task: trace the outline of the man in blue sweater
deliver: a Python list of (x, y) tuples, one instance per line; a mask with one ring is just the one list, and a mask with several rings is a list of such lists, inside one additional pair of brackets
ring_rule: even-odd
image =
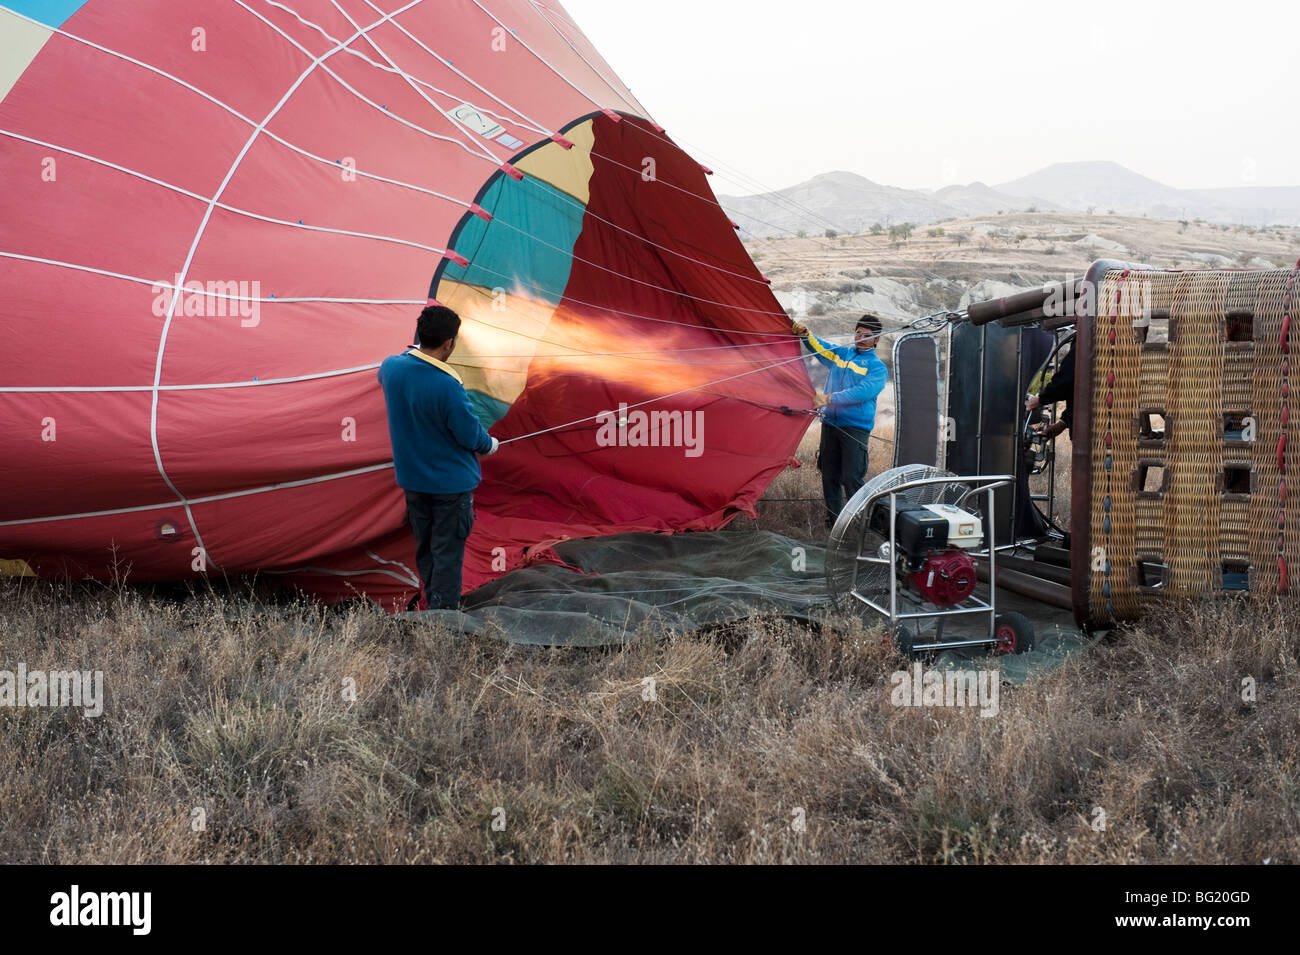
[(874, 425), (877, 398), (887, 382), (887, 369), (875, 352), (883, 327), (880, 318), (869, 314), (862, 317), (856, 325), (854, 344), (836, 347), (812, 336), (801, 323), (793, 323), (793, 331), (804, 339), (804, 344), (829, 371), (825, 392), (815, 394), (815, 404), (823, 410), (819, 460), (826, 510), (826, 527), (831, 529), (845, 502), (862, 487), (868, 468), (868, 441)]
[(485, 431), (472, 409), (460, 375), (446, 362), (454, 351), (460, 326), (460, 316), (446, 306), (425, 307), (417, 322), (417, 345), (402, 354), (386, 358), (377, 373), (385, 398), (397, 483), (404, 491), (409, 523), (416, 540), (418, 569), (429, 609), (458, 609), (460, 599), (465, 546), (474, 520), (472, 493), (482, 479), (477, 455), (495, 454), (500, 443)]

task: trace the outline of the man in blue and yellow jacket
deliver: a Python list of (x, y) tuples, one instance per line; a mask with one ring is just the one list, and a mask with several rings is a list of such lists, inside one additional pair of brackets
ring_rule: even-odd
[(486, 432), (473, 411), (460, 374), (447, 362), (455, 348), (461, 322), (458, 314), (442, 305), (424, 308), (417, 322), (417, 345), (400, 355), (390, 356), (381, 364), (378, 375), (385, 399), (397, 484), (404, 490), (409, 523), (416, 542), (416, 560), (429, 609), (457, 609), (460, 602), (465, 545), (474, 521), (473, 493), (481, 478), (478, 456), (496, 453), (500, 442)]
[(826, 527), (831, 528), (846, 501), (862, 487), (868, 468), (868, 441), (874, 425), (877, 398), (887, 382), (888, 373), (885, 364), (874, 354), (883, 328), (880, 318), (865, 314), (857, 323), (853, 345), (833, 346), (810, 334), (802, 324), (794, 323), (792, 331), (804, 338), (804, 344), (829, 371), (825, 392), (815, 394), (816, 407), (823, 409), (819, 460), (826, 510)]

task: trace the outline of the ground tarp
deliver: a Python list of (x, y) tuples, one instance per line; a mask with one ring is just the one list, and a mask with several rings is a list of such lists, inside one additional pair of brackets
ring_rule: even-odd
[[(631, 534), (563, 542), (554, 549), (570, 567), (542, 563), (512, 572), (466, 595), (463, 612), (434, 611), (400, 614), (400, 618), (417, 623), (439, 624), (460, 632), (487, 635), (523, 646), (618, 646), (645, 632), (646, 625), (660, 625), (664, 633), (689, 633), (735, 624), (751, 617), (774, 615), (819, 626), (836, 626), (837, 615), (826, 594), (822, 549), (765, 531), (724, 531), (681, 534)], [(1000, 658), (1004, 680), (1016, 683), (1053, 667), (1091, 642), (1074, 627), (1069, 614), (999, 589), (998, 609), (1019, 611), (1029, 617), (1038, 632), (1038, 648), (1026, 654)], [(941, 653), (933, 665), (966, 665), (985, 656), (981, 649)], [(967, 634), (985, 625), (985, 617), (952, 618), (947, 635)], [(884, 621), (868, 611), (867, 624)]]

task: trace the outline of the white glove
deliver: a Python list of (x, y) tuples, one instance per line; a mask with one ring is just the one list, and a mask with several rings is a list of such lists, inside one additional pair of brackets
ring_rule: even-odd
[(489, 436), (491, 440), (491, 447), (486, 456), (490, 456), (498, 451), (500, 444), (499, 440), (495, 437)]

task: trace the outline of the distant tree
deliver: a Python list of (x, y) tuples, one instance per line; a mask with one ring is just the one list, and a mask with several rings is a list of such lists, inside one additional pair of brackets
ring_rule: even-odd
[(880, 222), (875, 222), (870, 228), (870, 234), (876, 236), (880, 235), (885, 231)]
[(802, 239), (807, 238), (807, 233), (803, 230), (799, 230), (797, 233), (797, 238)]
[(913, 227), (910, 223), (903, 223), (891, 226), (889, 230), (889, 235), (892, 241), (896, 243), (904, 242), (911, 238)]
[(959, 247), (965, 244), (969, 241), (969, 234), (960, 232), (952, 234), (952, 239)]
[(1095, 212), (1097, 206), (1088, 206), (1085, 213), (1089, 216), (1092, 216)]
[(838, 237), (839, 233), (834, 229), (828, 229), (824, 233), (826, 239), (834, 239)]
[(938, 228), (932, 228), (927, 231), (928, 237), (935, 238), (943, 237), (946, 233), (944, 228), (940, 227)]
[(1031, 214), (1040, 212), (1036, 205), (1030, 205), (1026, 210), (1026, 212)]

